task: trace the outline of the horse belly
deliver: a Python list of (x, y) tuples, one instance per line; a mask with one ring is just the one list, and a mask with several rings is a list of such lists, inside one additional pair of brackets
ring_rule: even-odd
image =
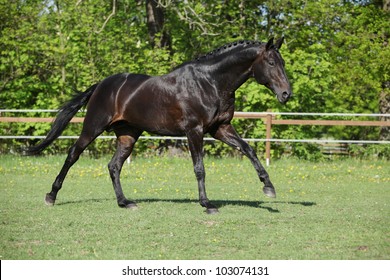
[(155, 108), (151, 107), (142, 111), (142, 117), (138, 123), (134, 124), (135, 126), (139, 126), (143, 128), (143, 130), (153, 133), (161, 135), (179, 136), (184, 135), (185, 130), (183, 124), (182, 115), (180, 111), (173, 108), (160, 108), (162, 107)]
[(178, 136), (185, 134), (185, 128), (182, 108), (174, 98), (165, 98), (152, 93), (144, 93), (142, 94), (134, 95), (129, 101), (126, 107), (123, 117), (130, 125), (152, 133), (163, 135)]

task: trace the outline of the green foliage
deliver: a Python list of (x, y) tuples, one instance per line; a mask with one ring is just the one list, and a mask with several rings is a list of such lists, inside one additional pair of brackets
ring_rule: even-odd
[(318, 161), (323, 159), (324, 157), (320, 147), (318, 145), (310, 143), (294, 143), (292, 146), (292, 155), (295, 156), (300, 159), (312, 161)]
[(348, 147), (348, 151), (350, 155), (361, 159), (369, 159), (376, 158), (381, 159), (390, 160), (390, 145), (351, 145)]
[[(82, 90), (112, 74), (120, 72), (144, 73), (158, 75), (166, 73), (176, 66), (229, 42), (244, 39), (266, 41), (269, 37), (285, 35), (285, 44), (281, 50), (294, 91), (294, 98), (285, 106), (280, 105), (271, 92), (251, 79), (236, 92), (236, 111), (265, 111), (338, 112), (374, 113), (379, 111), (379, 98), (384, 83), (389, 81), (390, 54), (389, 47), (390, 14), (368, 1), (306, 1), (302, 0), (242, 1), (238, 4), (233, 1), (161, 1), (165, 14), (163, 32), (169, 35), (171, 44), (170, 48), (159, 48), (149, 42), (144, 1), (125, 0), (117, 1), (115, 12), (112, 16), (112, 1), (43, 0), (39, 1), (0, 0), (0, 107), (8, 109), (54, 109), (70, 98), (74, 88)], [(286, 137), (298, 139), (327, 136), (337, 139), (378, 139), (379, 129), (367, 127), (315, 127), (279, 126), (273, 130), (273, 138)], [(45, 135), (51, 124), (1, 124), (0, 129), (4, 135)], [(233, 120), (242, 137), (253, 138), (266, 137), (262, 120)], [(216, 155), (225, 155), (224, 145), (213, 143), (206, 148), (207, 152)], [(57, 141), (52, 151), (62, 151), (68, 148), (69, 141)], [(65, 131), (66, 135), (78, 135), (81, 127), (72, 125)], [(13, 141), (3, 142), (2, 146), (6, 150), (19, 142)], [(141, 151), (160, 144), (156, 141), (151, 145), (139, 144)], [(260, 153), (264, 146), (256, 144), (256, 148)], [(36, 141), (26, 141), (31, 145)], [(95, 145), (101, 149), (105, 145)]]

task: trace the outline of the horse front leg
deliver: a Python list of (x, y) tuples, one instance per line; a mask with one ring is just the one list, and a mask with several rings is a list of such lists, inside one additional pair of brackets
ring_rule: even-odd
[(187, 136), (192, 159), (193, 161), (194, 170), (198, 184), (199, 198), (200, 205), (206, 208), (206, 213), (211, 214), (219, 213), (217, 207), (212, 204), (207, 197), (205, 186), (205, 174), (206, 176), (203, 160), (203, 133), (200, 127), (199, 129), (194, 129), (187, 133)]
[(266, 196), (273, 198), (277, 197), (276, 196), (275, 188), (270, 180), (269, 175), (261, 164), (255, 152), (252, 147), (241, 138), (237, 133), (234, 128), (231, 124), (226, 124), (219, 126), (217, 130), (212, 133), (212, 136), (216, 139), (220, 140), (225, 143), (237, 149), (250, 159), (251, 162), (257, 172), (258, 176), (260, 180), (264, 184), (263, 191)]

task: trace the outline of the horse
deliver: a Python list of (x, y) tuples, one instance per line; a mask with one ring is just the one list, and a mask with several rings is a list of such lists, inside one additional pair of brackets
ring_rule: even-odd
[(276, 192), (267, 172), (261, 164), (253, 149), (237, 133), (231, 123), (234, 113), (235, 91), (252, 76), (260, 84), (271, 90), (283, 105), (292, 95), (291, 87), (284, 68), (285, 63), (279, 51), (284, 39), (283, 37), (274, 42), (273, 37), (266, 43), (255, 41), (239, 41), (225, 45), (205, 55), (184, 63), (165, 75), (155, 76), (140, 74), (123, 73), (112, 75), (93, 85), (83, 92), (76, 92), (72, 98), (60, 108), (45, 139), (37, 145), (26, 148), (26, 155), (35, 155), (41, 152), (60, 136), (72, 118), (84, 105), (87, 109), (80, 136), (69, 150), (65, 161), (49, 192), (45, 197), (45, 204), (54, 206), (59, 191), (69, 170), (89, 144), (105, 131), (113, 131), (116, 136), (116, 150), (108, 166), (117, 201), (119, 207), (133, 209), (137, 208), (137, 204), (124, 196), (120, 180), (121, 169), (126, 159), (130, 156), (139, 137), (145, 131), (153, 134), (169, 136), (186, 136), (193, 163), (194, 172), (197, 180), (200, 204), (208, 214), (218, 213), (217, 207), (210, 202), (206, 194), (205, 183), (205, 170), (203, 162), (203, 138), (206, 133), (236, 149), (249, 158), (263, 184), (263, 191), (266, 196), (276, 198)]

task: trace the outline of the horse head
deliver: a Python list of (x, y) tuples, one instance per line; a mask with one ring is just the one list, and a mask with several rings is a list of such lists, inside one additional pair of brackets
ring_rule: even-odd
[(254, 62), (252, 66), (253, 75), (257, 82), (265, 86), (274, 92), (278, 98), (279, 102), (283, 104), (287, 102), (292, 95), (292, 90), (285, 71), (284, 66), (284, 61), (282, 57), (279, 52), (281, 46), (284, 38), (278, 39), (274, 45), (273, 38), (272, 38), (266, 43), (264, 50), (263, 47)]

